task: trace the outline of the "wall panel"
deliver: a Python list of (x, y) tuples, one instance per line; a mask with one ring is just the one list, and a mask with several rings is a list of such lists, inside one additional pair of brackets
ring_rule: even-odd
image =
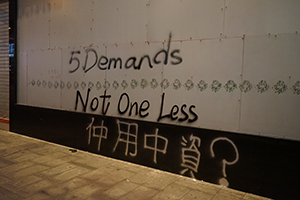
[[(298, 122), (300, 105), (299, 34), (299, 2), (290, 0), (286, 1), (274, 0), (223, 0), (201, 1), (183, 0), (114, 0), (110, 1), (94, 0), (23, 0), (18, 2), (17, 87), (18, 100), (16, 105), (12, 105), (13, 110), (12, 131), (18, 132), (76, 148), (168, 171), (237, 189), (278, 199), (298, 196), (299, 160), (295, 159), (299, 153), (300, 128)], [(187, 166), (187, 158), (194, 158), (193, 165)], [(107, 134), (103, 136), (103, 130), (107, 130)]]

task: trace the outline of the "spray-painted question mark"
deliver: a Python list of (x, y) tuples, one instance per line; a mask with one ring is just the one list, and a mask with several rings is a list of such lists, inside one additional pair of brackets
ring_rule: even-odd
[(210, 146), (211, 156), (214, 157), (215, 157), (214, 150), (213, 152), (213, 147), (215, 143), (215, 142), (224, 140), (228, 142), (233, 146), (236, 153), (236, 157), (234, 161), (230, 162), (225, 159), (222, 160), (223, 164), (223, 170), (222, 168), (223, 176), (225, 176), (219, 180), (219, 184), (220, 184), (227, 187), (229, 184), (226, 178), (225, 177), (227, 177), (225, 167), (226, 169), (226, 165), (232, 165), (236, 163), (239, 159), (239, 154), (237, 148), (233, 142), (229, 139), (225, 137), (219, 137), (221, 138), (217, 138), (213, 140)]

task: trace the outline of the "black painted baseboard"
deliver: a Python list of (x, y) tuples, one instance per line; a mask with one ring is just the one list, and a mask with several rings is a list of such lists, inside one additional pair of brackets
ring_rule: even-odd
[(64, 111), (18, 105), (13, 105), (10, 116), (10, 130), (14, 132), (94, 153), (135, 163), (187, 176), (217, 184), (228, 184), (229, 188), (277, 199), (295, 199), (299, 198), (300, 162), (300, 142), (234, 133), (171, 125), (120, 118)]

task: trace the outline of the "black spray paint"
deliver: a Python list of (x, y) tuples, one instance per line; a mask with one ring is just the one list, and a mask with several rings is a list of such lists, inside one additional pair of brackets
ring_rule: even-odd
[[(143, 62), (146, 62), (150, 68), (153, 68), (152, 62), (157, 65), (163, 62), (166, 66), (171, 59), (171, 65), (176, 65), (181, 64), (183, 60), (180, 55), (180, 49), (175, 49), (171, 51), (171, 41), (172, 35), (170, 32), (167, 48), (167, 50), (163, 49), (160, 50), (156, 53), (151, 62), (151, 58), (149, 55), (145, 55), (141, 56), (139, 60), (134, 56), (129, 57), (124, 63), (121, 57), (115, 57), (109, 58), (103, 55), (99, 56), (96, 50), (92, 48), (85, 49), (85, 54), (86, 54), (83, 66), (82, 66), (84, 73), (88, 72), (96, 66), (101, 70), (120, 69), (124, 68), (128, 69), (132, 68), (136, 70), (140, 70)], [(80, 59), (75, 54), (81, 54), (81, 51), (71, 51), (71, 57), (69, 61), (69, 65), (76, 61), (76, 66), (73, 70), (69, 70), (69, 73), (73, 73), (77, 71), (80, 67)], [(91, 61), (93, 63), (89, 66), (87, 66), (88, 61)], [(92, 59), (90, 55), (95, 54)], [(89, 60), (93, 59), (95, 60)]]

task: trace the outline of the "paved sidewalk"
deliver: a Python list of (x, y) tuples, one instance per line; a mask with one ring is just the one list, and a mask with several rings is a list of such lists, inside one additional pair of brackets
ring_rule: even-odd
[(0, 199), (11, 200), (11, 199), (18, 200), (68, 199), (109, 200), (115, 199), (130, 200), (144, 200), (148, 199), (159, 200), (169, 199), (192, 200), (200, 199), (205, 200), (265, 200), (265, 198), (196, 180), (138, 165), (121, 161), (82, 151), (72, 152), (70, 148), (24, 136), (6, 131), (0, 130)]

